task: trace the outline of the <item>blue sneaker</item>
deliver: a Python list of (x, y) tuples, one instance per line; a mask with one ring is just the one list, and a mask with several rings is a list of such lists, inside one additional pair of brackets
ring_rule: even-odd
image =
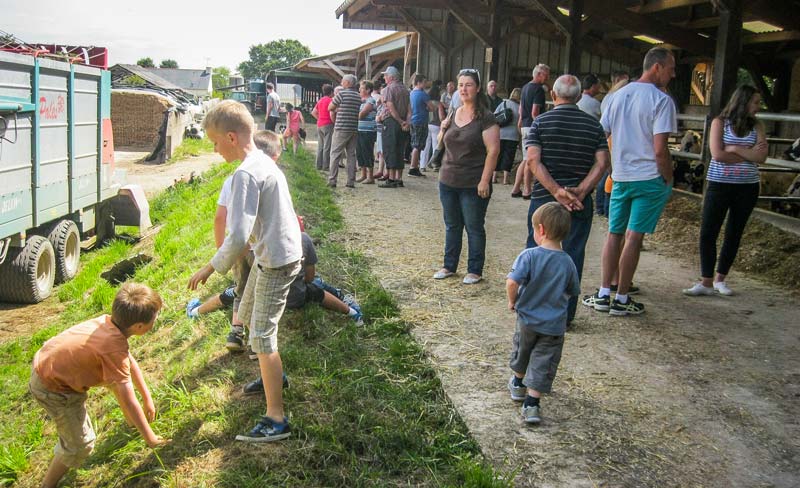
[(237, 435), (235, 439), (239, 441), (261, 443), (277, 441), (287, 438), (291, 435), (291, 429), (288, 422), (288, 418), (284, 417), (283, 422), (277, 422), (264, 415), (252, 430), (245, 434), (241, 435)]
[(198, 298), (192, 298), (188, 303), (186, 307), (186, 312), (187, 316), (191, 319), (197, 319), (200, 317), (195, 310), (202, 304), (201, 300)]

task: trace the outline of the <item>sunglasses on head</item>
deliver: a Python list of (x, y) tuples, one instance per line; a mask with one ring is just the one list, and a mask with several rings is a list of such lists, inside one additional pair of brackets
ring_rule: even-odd
[(465, 75), (473, 75), (477, 78), (478, 84), (479, 86), (480, 84), (480, 74), (478, 70), (473, 68), (466, 68), (461, 70), (460, 70), (458, 74), (459, 77)]

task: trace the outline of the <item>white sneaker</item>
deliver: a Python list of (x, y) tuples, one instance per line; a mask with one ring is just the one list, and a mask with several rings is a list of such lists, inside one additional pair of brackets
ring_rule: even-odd
[(462, 282), (465, 284), (470, 285), (479, 283), (482, 279), (482, 276), (470, 273), (469, 273), (463, 278)]
[(693, 296), (714, 295), (716, 287), (706, 287), (701, 283), (697, 283), (690, 288), (681, 290), (683, 294), (689, 296)]
[(438, 280), (440, 279), (444, 279), (454, 275), (455, 273), (450, 271), (443, 268), (442, 270), (436, 272), (433, 276), (433, 278)]
[(721, 295), (726, 296), (730, 296), (734, 294), (734, 293), (727, 285), (724, 281), (722, 282), (715, 282), (713, 285), (714, 289)]

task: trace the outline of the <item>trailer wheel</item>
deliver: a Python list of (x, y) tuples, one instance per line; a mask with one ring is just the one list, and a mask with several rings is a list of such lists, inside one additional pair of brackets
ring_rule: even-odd
[(0, 267), (0, 300), (21, 303), (37, 303), (45, 299), (51, 294), (55, 276), (55, 255), (52, 245), (45, 237), (34, 235), (27, 240), (26, 245), (22, 248), (11, 249), (4, 263)]
[(242, 102), (248, 110), (250, 114), (253, 114), (255, 112), (255, 108), (253, 104), (250, 102)]
[(60, 220), (53, 228), (47, 237), (53, 247), (55, 254), (55, 283), (62, 283), (73, 278), (77, 273), (80, 257), (80, 235), (76, 224), (70, 220)]

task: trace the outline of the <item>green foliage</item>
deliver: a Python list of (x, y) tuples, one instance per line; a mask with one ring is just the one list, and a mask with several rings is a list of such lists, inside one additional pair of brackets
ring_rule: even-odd
[(162, 60), (159, 67), (162, 68), (170, 68), (174, 69), (179, 68), (178, 62), (172, 59), (165, 59), (163, 60)]
[(146, 85), (146, 81), (138, 75), (133, 75), (133, 74), (126, 77), (122, 80), (122, 84), (133, 86), (142, 86)]
[(224, 66), (214, 68), (212, 76), (212, 82), (213, 92), (212, 97), (217, 98), (224, 99), (225, 92), (219, 90), (219, 88), (228, 86), (230, 83), (230, 69)]
[(155, 67), (153, 60), (149, 57), (145, 57), (138, 60), (136, 63), (139, 66), (147, 68), (151, 68)]
[(245, 79), (264, 77), (270, 70), (292, 66), (301, 60), (311, 56), (311, 52), (308, 47), (296, 40), (292, 39), (281, 39), (264, 44), (252, 45), (249, 50), (249, 60), (239, 64), (238, 69)]
[(169, 158), (165, 163), (171, 163), (191, 157), (200, 156), (198, 155), (210, 153), (214, 151), (214, 146), (212, 141), (206, 137), (200, 139), (184, 138), (181, 144), (174, 152), (171, 158)]

